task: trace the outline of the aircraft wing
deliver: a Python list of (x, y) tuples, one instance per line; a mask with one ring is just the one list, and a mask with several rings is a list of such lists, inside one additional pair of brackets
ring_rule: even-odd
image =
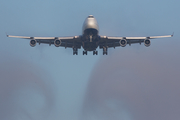
[[(158, 36), (142, 37), (114, 37), (100, 36), (100, 38), (101, 38), (99, 43), (99, 47), (102, 48), (105, 46), (109, 47), (107, 48), (115, 47), (113, 48), (120, 46), (124, 47), (126, 44), (132, 45), (131, 44), (139, 43), (139, 44), (143, 43), (147, 40), (149, 40), (148, 43), (149, 41), (149, 46), (150, 44), (150, 39), (163, 38), (171, 37), (174, 35), (166, 35), (164, 36)], [(121, 40), (125, 40), (126, 43), (124, 45), (120, 44), (121, 42)]]
[(33, 37), (23, 36), (19, 36), (7, 35), (7, 37), (20, 38), (32, 40), (34, 40), (38, 43), (40, 44), (42, 43), (52, 45), (50, 44), (55, 44), (55, 41), (58, 40), (60, 41), (60, 43), (57, 47), (61, 46), (67, 48), (65, 47), (73, 48), (75, 45), (75, 47), (80, 49), (81, 47), (81, 45), (80, 36), (66, 37)]

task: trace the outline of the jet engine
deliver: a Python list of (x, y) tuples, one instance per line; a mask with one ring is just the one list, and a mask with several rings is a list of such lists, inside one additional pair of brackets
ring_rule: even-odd
[(33, 40), (30, 40), (30, 46), (33, 47), (36, 45), (37, 41), (35, 39), (31, 39)]
[(148, 39), (144, 40), (144, 45), (147, 47), (149, 47), (151, 43), (152, 42)]
[(123, 39), (119, 41), (120, 45), (120, 46), (125, 47), (127, 44), (127, 40), (125, 39)]
[(54, 45), (57, 47), (59, 47), (61, 44), (61, 40), (57, 39), (54, 41)]

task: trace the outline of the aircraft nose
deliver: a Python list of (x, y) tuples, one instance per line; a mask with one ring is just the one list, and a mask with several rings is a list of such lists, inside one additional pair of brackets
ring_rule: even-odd
[(87, 29), (94, 29), (98, 30), (99, 28), (98, 29), (98, 24), (96, 20), (93, 15), (89, 15), (88, 18), (86, 18), (85, 22), (84, 20), (83, 28), (83, 32)]

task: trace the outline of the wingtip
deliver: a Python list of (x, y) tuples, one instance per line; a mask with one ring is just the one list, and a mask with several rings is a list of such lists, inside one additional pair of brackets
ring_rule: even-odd
[(6, 36), (9, 37), (9, 36), (6, 32)]
[(170, 36), (173, 37), (174, 35), (174, 31), (173, 34)]

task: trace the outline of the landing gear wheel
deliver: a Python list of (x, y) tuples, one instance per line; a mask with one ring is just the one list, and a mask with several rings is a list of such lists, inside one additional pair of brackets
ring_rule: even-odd
[(77, 48), (73, 48), (73, 55), (78, 55), (78, 51), (77, 53), (78, 49)]
[(103, 52), (103, 56), (104, 55), (106, 54), (107, 56), (107, 52)]
[(73, 52), (73, 55), (78, 55), (78, 53), (77, 52)]
[(83, 51), (83, 55), (87, 55), (87, 51)]
[(98, 55), (98, 51), (93, 51), (93, 55)]
[(107, 56), (107, 47), (103, 47), (103, 55), (106, 54)]

